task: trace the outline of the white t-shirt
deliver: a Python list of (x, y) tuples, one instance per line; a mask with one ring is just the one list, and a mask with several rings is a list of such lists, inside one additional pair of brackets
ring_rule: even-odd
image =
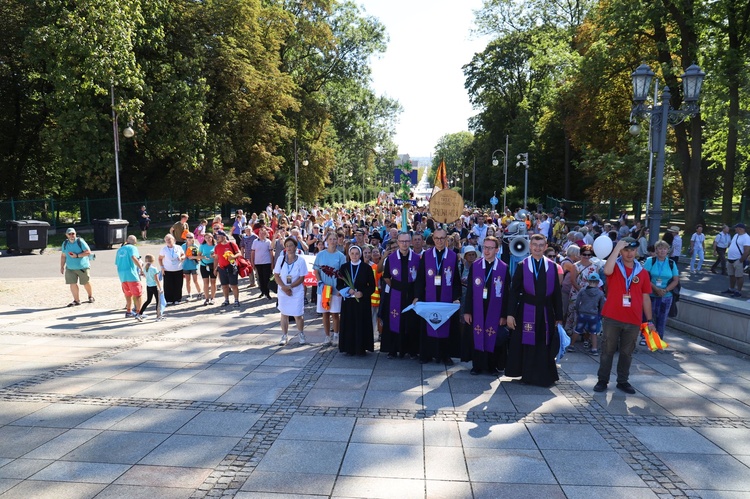
[(173, 247), (164, 246), (160, 251), (159, 255), (164, 257), (161, 262), (165, 271), (170, 271), (170, 272), (183, 270), (183, 262), (180, 258), (184, 253), (183, 248), (175, 244)]
[(705, 239), (705, 234), (701, 234), (695, 233), (691, 236), (691, 242), (693, 243), (693, 247), (699, 247), (703, 248)]
[(744, 250), (744, 246), (750, 246), (750, 236), (746, 233), (741, 235), (735, 234), (732, 238), (731, 242), (727, 251), (727, 259), (732, 260), (736, 260), (742, 257)]

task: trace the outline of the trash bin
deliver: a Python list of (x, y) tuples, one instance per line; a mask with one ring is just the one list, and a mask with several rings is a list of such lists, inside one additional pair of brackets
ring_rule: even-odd
[(127, 237), (127, 228), (129, 224), (128, 220), (114, 219), (93, 219), (94, 237), (95, 245), (97, 249), (111, 249), (114, 244), (124, 244)]
[(49, 223), (43, 221), (31, 220), (12, 220), (7, 222), (6, 228), (7, 242), (9, 253), (16, 251), (22, 253), (29, 254), (35, 249), (39, 249), (42, 254), (47, 246), (48, 238)]

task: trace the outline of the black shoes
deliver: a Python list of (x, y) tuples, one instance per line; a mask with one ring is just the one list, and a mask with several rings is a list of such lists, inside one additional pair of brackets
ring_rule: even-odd
[(479, 375), (481, 372), (481, 370), (476, 368), (472, 368), (470, 372), (471, 375)]
[(635, 394), (636, 392), (634, 388), (627, 382), (623, 382), (625, 383), (617, 383), (616, 387), (622, 391), (629, 394)]
[(593, 388), (595, 392), (602, 392), (606, 390), (607, 390), (607, 384), (609, 383), (602, 381), (598, 381), (594, 387), (595, 388)]

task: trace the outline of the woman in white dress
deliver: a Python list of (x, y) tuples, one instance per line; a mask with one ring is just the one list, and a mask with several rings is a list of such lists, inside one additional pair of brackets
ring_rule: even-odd
[(284, 242), (284, 256), (277, 261), (274, 270), (274, 278), (278, 286), (278, 308), (281, 314), (280, 322), (282, 331), (282, 336), (279, 344), (283, 346), (288, 342), (289, 317), (294, 317), (298, 332), (298, 341), (301, 346), (307, 342), (303, 331), (304, 324), (303, 320), (304, 310), (304, 292), (303, 281), (308, 272), (307, 262), (297, 253), (297, 241), (289, 236)]

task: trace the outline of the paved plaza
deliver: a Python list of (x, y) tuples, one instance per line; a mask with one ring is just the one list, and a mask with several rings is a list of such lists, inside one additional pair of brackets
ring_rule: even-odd
[[(606, 393), (593, 393), (599, 359), (581, 352), (566, 354), (560, 364), (560, 381), (550, 389), (523, 385), (506, 377), (470, 376), (468, 363), (448, 367), (409, 360), (389, 360), (375, 352), (363, 358), (346, 356), (320, 344), (323, 336), (319, 317), (309, 307), (306, 321), (308, 345), (277, 346), (280, 332), (275, 304), (243, 289), (243, 310), (224, 314), (193, 301), (170, 309), (167, 321), (138, 323), (100, 302), (69, 308), (0, 306), (0, 498), (196, 498), (226, 496), (241, 498), (289, 497), (412, 498), (642, 498), (665, 497), (750, 498), (750, 361), (737, 353), (669, 331), (670, 349), (666, 353), (636, 352), (631, 379), (638, 393), (629, 396), (611, 386)], [(55, 302), (68, 298), (61, 277), (49, 285)]]

